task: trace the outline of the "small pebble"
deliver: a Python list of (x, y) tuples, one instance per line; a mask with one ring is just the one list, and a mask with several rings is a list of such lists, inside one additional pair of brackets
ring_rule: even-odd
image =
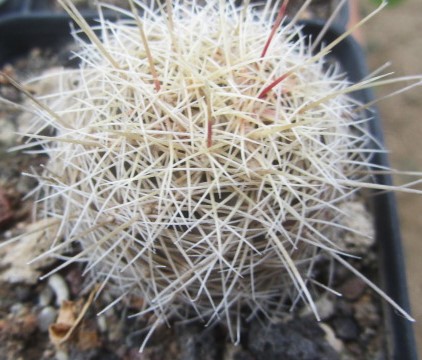
[(360, 326), (364, 328), (377, 326), (381, 321), (381, 319), (377, 308), (371, 300), (370, 296), (364, 296), (354, 305), (355, 313), (355, 317)]
[(9, 311), (10, 313), (11, 314), (15, 316), (20, 316), (24, 314), (27, 310), (24, 306), (23, 304), (19, 303), (15, 303), (15, 304), (11, 306)]
[(324, 330), (325, 334), (325, 338), (330, 346), (337, 352), (340, 353), (344, 350), (344, 345), (342, 341), (336, 337), (334, 332), (332, 328), (327, 324), (323, 323), (319, 323), (320, 327)]
[(58, 360), (69, 360), (69, 356), (67, 352), (63, 350), (58, 350), (55, 355), (55, 359)]
[(49, 326), (55, 322), (57, 315), (57, 310), (51, 306), (46, 306), (48, 307), (43, 308), (38, 315), (37, 319), (38, 321), (38, 328), (43, 332), (47, 332), (49, 328)]
[(67, 285), (63, 277), (57, 274), (54, 274), (48, 278), (48, 284), (49, 286), (52, 290), (55, 295), (56, 299), (56, 305), (60, 306), (64, 300), (69, 300), (69, 290)]
[[(315, 302), (315, 305), (319, 316), (321, 320), (325, 320), (332, 316), (334, 314), (335, 310), (334, 303), (328, 296), (324, 295)], [(301, 317), (305, 317), (313, 314), (313, 310), (307, 307), (306, 307), (302, 313), (301, 312)]]
[(336, 336), (340, 339), (348, 341), (355, 340), (358, 338), (359, 334), (359, 328), (355, 321), (352, 318), (348, 317), (338, 317), (333, 320), (332, 324), (334, 328)]
[(107, 324), (106, 317), (103, 315), (101, 315), (97, 317), (97, 322), (98, 328), (101, 333), (105, 333), (107, 330)]
[(359, 298), (363, 293), (365, 290), (367, 286), (365, 282), (361, 279), (358, 277), (352, 277), (352, 278), (346, 281), (341, 287), (339, 291), (344, 297), (345, 298), (349, 300), (355, 300)]
[(38, 303), (40, 307), (45, 307), (51, 304), (53, 297), (54, 294), (53, 293), (52, 289), (49, 287), (44, 287), (44, 289), (40, 292), (39, 296)]
[(331, 299), (327, 296), (323, 296), (317, 301), (317, 305), (318, 313), (321, 319), (322, 320), (323, 320), (327, 319), (333, 315), (335, 311), (334, 304), (333, 300)]

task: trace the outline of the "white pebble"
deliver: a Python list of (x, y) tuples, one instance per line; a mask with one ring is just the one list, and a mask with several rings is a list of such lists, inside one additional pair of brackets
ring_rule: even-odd
[(55, 355), (55, 359), (58, 360), (69, 360), (69, 355), (63, 350), (58, 350)]
[(331, 300), (326, 296), (322, 296), (316, 303), (318, 313), (321, 319), (324, 320), (330, 317), (334, 314), (335, 310), (333, 301)]
[(39, 295), (38, 303), (40, 307), (45, 307), (51, 304), (51, 303), (53, 296), (53, 292), (51, 288), (49, 287), (45, 287), (41, 292)]
[(324, 323), (319, 323), (320, 327), (324, 330), (325, 334), (325, 338), (330, 345), (334, 350), (339, 353), (343, 351), (344, 346), (343, 342), (339, 339), (336, 336), (332, 328), (326, 324)]
[(50, 325), (55, 322), (57, 315), (57, 311), (52, 306), (48, 306), (44, 308), (43, 308), (38, 315), (38, 325), (39, 329), (43, 332), (47, 332), (49, 328)]
[(10, 308), (10, 313), (16, 316), (18, 316), (22, 314), (25, 310), (25, 307), (20, 303), (14, 303)]
[(100, 332), (105, 333), (107, 329), (107, 325), (106, 318), (104, 315), (101, 315), (97, 317), (97, 324), (100, 331)]
[(61, 276), (57, 274), (54, 274), (48, 278), (48, 284), (51, 289), (52, 289), (56, 297), (56, 303), (59, 307), (62, 303), (62, 302), (69, 299), (69, 290), (67, 285), (65, 281)]
[[(334, 314), (335, 310), (333, 301), (328, 298), (328, 296), (324, 295), (315, 302), (315, 306), (317, 310), (317, 312), (321, 320), (324, 320), (328, 318)], [(303, 317), (312, 315), (313, 314), (313, 310), (307, 307), (305, 308), (304, 308), (300, 315)]]

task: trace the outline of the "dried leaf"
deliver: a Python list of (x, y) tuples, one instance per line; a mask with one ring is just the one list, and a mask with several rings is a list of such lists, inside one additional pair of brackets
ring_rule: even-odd
[[(78, 339), (80, 339), (84, 329), (80, 327), (80, 325), (94, 298), (98, 290), (98, 285), (91, 292), (85, 303), (81, 299), (75, 302), (73, 301), (63, 301), (59, 313), (57, 320), (55, 324), (50, 325), (49, 332), (51, 342), (57, 347), (59, 347), (67, 342), (72, 338), (74, 334), (78, 333)], [(92, 340), (92, 334), (84, 334), (91, 336), (91, 343), (98, 340)], [(85, 343), (83, 346), (87, 346)]]
[(81, 306), (81, 301), (79, 300), (78, 302), (68, 301), (63, 301), (59, 311), (59, 314), (55, 324), (50, 325), (49, 330), (50, 339), (52, 343), (56, 346), (58, 346), (68, 339), (70, 337), (72, 328), (77, 320), (77, 314)]

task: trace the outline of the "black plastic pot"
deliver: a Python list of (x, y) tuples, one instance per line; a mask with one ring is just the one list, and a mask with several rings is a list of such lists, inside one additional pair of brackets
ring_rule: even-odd
[[(410, 312), (410, 306), (405, 269), (405, 264), (400, 231), (395, 194), (391, 192), (382, 192), (373, 197), (373, 208), (375, 223), (377, 249), (379, 253), (380, 278), (381, 286), (388, 295), (405, 310)], [(393, 309), (388, 305), (383, 307), (386, 319), (387, 353), (391, 359), (417, 359), (416, 345), (412, 323), (395, 313)], [(348, 37), (333, 50), (334, 57), (339, 61), (346, 72), (349, 79), (353, 82), (357, 82), (365, 77), (368, 73), (364, 52), (360, 46), (352, 37)], [(375, 108), (370, 125), (371, 132), (380, 143), (384, 144), (383, 132), (378, 111)], [(354, 92), (353, 96), (364, 103), (372, 101), (375, 97), (370, 89)], [(386, 153), (375, 153), (372, 162), (376, 165), (380, 165), (384, 167), (389, 167), (388, 157)], [(329, 43), (339, 36), (345, 30), (333, 27), (325, 36), (325, 41)], [(317, 34), (324, 24), (319, 23), (307, 23), (305, 31), (310, 34)], [(377, 183), (385, 185), (392, 185), (392, 177), (387, 174), (380, 174), (375, 177)]]
[[(6, 63), (12, 61), (16, 58), (22, 56), (32, 48), (41, 47), (56, 48), (70, 40), (69, 29), (70, 18), (64, 13), (53, 13), (48, 11), (48, 6), (41, 5), (49, 2), (33, 2), (29, 0), (14, 1), (5, 2), (0, 8), (0, 68)], [(377, 246), (379, 251), (381, 288), (405, 310), (410, 311), (405, 272), (405, 268), (395, 198), (394, 194), (390, 192), (384, 192), (373, 197), (373, 206), (375, 221)], [(396, 313), (388, 304), (384, 309), (386, 323), (387, 347), (386, 351), (389, 358), (396, 359), (417, 360), (416, 347), (412, 324)], [(352, 38), (348, 37), (333, 49), (332, 54), (341, 64), (352, 82), (356, 82), (368, 75), (364, 54), (361, 48)], [(346, 22), (347, 10), (341, 13), (340, 21), (324, 36), (324, 42), (329, 43), (343, 33)], [(322, 28), (324, 23), (307, 21), (303, 23), (305, 32), (315, 38)], [(382, 144), (383, 138), (379, 116), (375, 111), (371, 125), (371, 132)], [(371, 101), (373, 97), (371, 90), (363, 90), (353, 94), (364, 103)], [(377, 153), (373, 157), (373, 163), (384, 167), (388, 165), (387, 154)], [(381, 184), (392, 184), (392, 178), (384, 173), (376, 176), (376, 181)], [(89, 22), (95, 21), (96, 13), (87, 12), (83, 14)]]

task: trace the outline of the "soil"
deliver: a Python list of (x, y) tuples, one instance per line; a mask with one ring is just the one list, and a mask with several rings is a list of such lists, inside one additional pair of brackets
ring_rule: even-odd
[[(12, 283), (2, 280), (0, 286), (0, 359), (67, 359), (257, 359), (371, 359), (383, 357), (381, 313), (379, 299), (359, 280), (339, 269), (335, 289), (345, 294), (342, 300), (329, 295), (321, 298), (320, 305), (326, 312), (323, 322), (319, 324), (311, 317), (303, 314), (292, 322), (287, 321), (264, 329), (257, 321), (246, 328), (243, 338), (247, 340), (236, 348), (226, 340), (225, 330), (217, 326), (202, 332), (197, 324), (181, 325), (159, 329), (142, 355), (137, 352), (143, 336), (137, 330), (145, 325), (145, 319), (126, 320), (127, 312), (133, 311), (130, 303), (124, 308), (117, 307), (104, 316), (97, 318), (95, 314), (107, 299), (101, 299), (93, 304), (85, 315), (83, 321), (64, 345), (54, 345), (54, 337), (48, 333), (49, 326), (55, 322), (57, 314), (64, 311), (57, 301), (61, 291), (67, 291), (72, 311), (79, 314), (83, 305), (88, 302), (88, 294), (81, 295), (78, 288), (81, 272), (80, 267), (74, 266), (58, 274), (59, 282), (65, 285), (66, 290), (58, 290), (49, 282), (22, 282)], [(37, 157), (20, 155), (6, 156), (4, 150), (14, 142), (15, 138), (6, 136), (2, 141), (3, 147), (1, 152), (0, 223), (3, 238), (7, 238), (27, 227), (30, 201), (20, 201), (34, 184), (27, 178), (19, 177), (20, 173), (43, 161)], [(6, 69), (18, 77), (23, 72), (28, 73), (29, 64), (35, 64), (34, 72), (39, 71), (37, 63), (47, 67), (62, 58), (35, 49), (28, 58)], [(14, 130), (14, 122), (18, 114), (11, 105), (0, 107), (0, 124), (3, 134)], [(376, 272), (376, 255), (369, 255), (364, 262), (355, 264), (370, 275)], [(21, 95), (5, 82), (1, 86), (2, 95), (13, 101), (20, 101)], [(387, 144), (397, 141), (396, 131), (404, 129), (396, 123), (396, 127), (387, 132)], [(421, 292), (420, 281), (409, 273), (409, 282)], [(402, 221), (404, 239), (408, 237), (406, 216)], [(418, 133), (417, 127), (410, 126), (409, 133), (414, 136)], [(407, 205), (412, 203), (414, 197), (401, 197)], [(280, 354), (279, 343), (286, 344)], [(409, 164), (405, 163), (400, 168), (409, 169)], [(411, 97), (408, 101), (418, 103), (417, 99)], [(414, 315), (420, 318), (421, 312), (416, 310)], [(409, 106), (400, 104), (401, 111)], [(405, 146), (411, 147), (406, 136)], [(418, 73), (414, 71), (406, 69), (406, 73)], [(43, 64), (43, 59), (49, 59), (47, 64)], [(366, 34), (369, 45), (371, 37)], [(409, 113), (408, 118), (417, 119)], [(384, 60), (392, 57), (385, 54)], [(38, 271), (45, 272), (47, 266)], [(421, 266), (416, 260), (414, 266)], [(411, 267), (413, 261), (407, 260)]]

